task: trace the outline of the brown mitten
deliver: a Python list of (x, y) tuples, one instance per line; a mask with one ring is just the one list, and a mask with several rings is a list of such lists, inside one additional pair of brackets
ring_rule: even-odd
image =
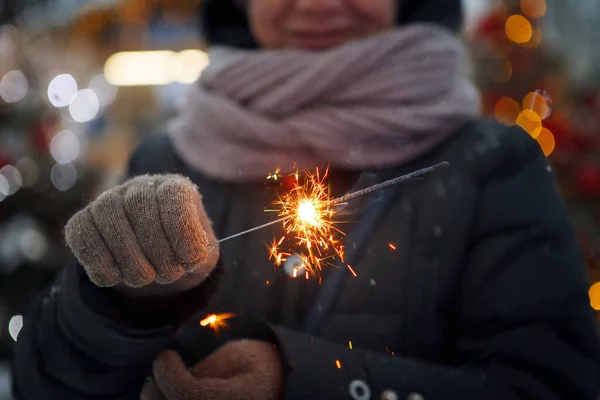
[(273, 400), (281, 398), (283, 387), (283, 375), (281, 363), (278, 355), (272, 344), (260, 341), (246, 340), (240, 340), (227, 343), (200, 363), (188, 370), (177, 352), (169, 350), (160, 354), (154, 364), (154, 381), (147, 382), (142, 391), (141, 400)]
[(186, 289), (203, 281), (215, 267), (219, 256), (219, 245), (207, 246), (216, 240), (210, 221), (205, 212), (200, 193), (190, 180), (180, 175), (147, 175), (134, 178), (117, 187), (107, 191), (69, 220), (65, 230), (66, 241), (76, 257), (84, 267), (91, 281), (102, 287), (120, 286), (126, 291), (142, 287), (149, 292), (163, 292), (166, 283), (169, 291), (174, 292)]

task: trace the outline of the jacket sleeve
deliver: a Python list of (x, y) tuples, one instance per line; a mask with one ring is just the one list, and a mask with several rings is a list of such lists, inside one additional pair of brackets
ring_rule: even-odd
[(13, 366), (13, 389), (16, 399), (129, 399), (138, 396), (145, 377), (150, 375), (150, 367), (155, 354), (170, 344), (173, 330), (167, 325), (151, 328), (141, 329), (117, 323), (117, 311), (104, 289), (96, 287), (88, 280), (82, 268), (74, 259), (63, 271), (49, 290), (35, 298), (24, 316), (24, 324), (14, 349)]
[[(24, 316), (24, 324), (14, 348), (13, 361), (13, 392), (17, 400), (62, 399), (76, 400), (109, 399), (137, 399), (146, 377), (151, 375), (151, 365), (156, 355), (165, 348), (172, 345), (176, 328), (186, 317), (206, 305), (216, 287), (218, 273), (217, 269), (207, 281), (187, 292), (171, 297), (162, 297), (151, 301), (130, 299), (110, 288), (99, 288), (89, 280), (82, 266), (73, 258), (63, 270), (52, 287), (32, 300), (31, 304)], [(129, 173), (135, 175), (137, 171), (133, 170)]]
[(551, 170), (536, 143), (527, 144), (527, 156), (514, 168), (506, 164), (493, 169), (500, 174), (482, 185), (471, 245), (465, 261), (461, 285), (458, 291), (458, 304), (452, 317), (447, 354), (439, 365), (403, 357), (356, 350), (278, 327), (271, 327), (287, 372), (285, 399), (351, 399), (349, 391), (354, 380), (366, 382), (373, 398), (442, 400), (583, 399), (597, 400), (600, 394), (600, 355), (597, 332), (587, 296), (587, 285), (581, 257), (561, 199), (557, 192)]

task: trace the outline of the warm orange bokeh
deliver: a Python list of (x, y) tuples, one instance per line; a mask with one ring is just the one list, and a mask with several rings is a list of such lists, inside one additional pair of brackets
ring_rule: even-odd
[(517, 118), (521, 112), (521, 108), (518, 102), (513, 99), (509, 97), (503, 97), (496, 103), (494, 113), (495, 117), (498, 121), (503, 123), (508, 126), (512, 126), (516, 125)]
[(511, 15), (506, 22), (505, 29), (507, 37), (514, 42), (519, 44), (526, 43), (530, 41), (533, 35), (533, 28), (530, 22), (524, 17), (520, 15)]
[(531, 110), (525, 108), (518, 116), (516, 121), (519, 126), (531, 135), (533, 136), (536, 129), (541, 128), (542, 126), (542, 121), (538, 114)]
[(536, 135), (535, 137), (543, 151), (546, 157), (547, 157), (553, 153), (555, 146), (555, 141), (554, 137), (552, 133), (549, 129), (545, 128), (540, 128), (542, 129), (537, 129), (535, 133)]
[(600, 311), (600, 282), (597, 282), (589, 289), (589, 293), (590, 303), (593, 309)]
[(521, 11), (526, 15), (531, 18), (540, 18), (544, 16), (547, 9), (547, 5), (545, 0), (521, 0), (520, 5)]
[(535, 92), (529, 92), (524, 98), (522, 104), (522, 110), (531, 110), (535, 112), (542, 120), (546, 119), (550, 114), (550, 106), (544, 96), (539, 93)]

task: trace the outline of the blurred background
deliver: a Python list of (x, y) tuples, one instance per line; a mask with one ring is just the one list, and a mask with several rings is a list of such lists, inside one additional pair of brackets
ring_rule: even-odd
[[(32, 295), (44, 288), (59, 270), (68, 254), (62, 238), (62, 229), (69, 217), (103, 190), (117, 183), (124, 170), (130, 153), (140, 140), (157, 132), (176, 111), (188, 85), (194, 82), (208, 62), (199, 26), (196, 0), (0, 0), (0, 400), (10, 400), (8, 363), (12, 344), (18, 337), (24, 311)], [(482, 112), (507, 125), (519, 125), (535, 138), (553, 165), (577, 231), (588, 268), (590, 280), (590, 306), (600, 312), (600, 45), (600, 0), (464, 0), (466, 15), (463, 37), (472, 54), (472, 75), (482, 91)]]

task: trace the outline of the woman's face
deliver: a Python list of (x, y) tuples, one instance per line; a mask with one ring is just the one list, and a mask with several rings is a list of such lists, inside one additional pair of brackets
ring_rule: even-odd
[(299, 48), (320, 50), (334, 47), (350, 40), (357, 39), (391, 29), (395, 24), (399, 0), (248, 0), (251, 29), (256, 40), (263, 48)]

